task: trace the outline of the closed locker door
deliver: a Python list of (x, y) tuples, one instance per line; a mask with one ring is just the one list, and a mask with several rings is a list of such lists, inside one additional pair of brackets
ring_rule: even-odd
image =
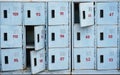
[(79, 6), (80, 17), (79, 15), (80, 19), (80, 26), (83, 27), (87, 26), (94, 25), (94, 7), (93, 3), (80, 3)]
[(1, 26), (1, 48), (9, 48), (22, 47), (22, 26), (9, 26), (5, 25), (7, 26)]
[(97, 20), (96, 18), (97, 24), (111, 24), (113, 24), (111, 25), (117, 24), (118, 10), (118, 3), (116, 2), (110, 2), (106, 3), (96, 3), (96, 7), (97, 5), (96, 10), (96, 14)]
[(18, 70), (23, 69), (23, 65), (22, 56), (22, 48), (18, 48), (14, 49), (1, 49), (1, 70), (3, 71), (7, 71)]
[(73, 58), (74, 56), (73, 61), (74, 64), (73, 69), (85, 69), (83, 70), (87, 69), (85, 70), (90, 69), (94, 69), (94, 59), (95, 61), (94, 52), (94, 48), (74, 48), (73, 54), (74, 52), (73, 56), (74, 54)]
[(44, 70), (45, 70), (45, 49), (43, 49), (41, 50), (36, 51), (32, 51), (30, 52), (31, 66), (31, 70), (32, 74), (35, 74)]
[(34, 36), (35, 46), (35, 50), (39, 50), (45, 47), (45, 27), (43, 26), (35, 26), (34, 29)]
[(94, 26), (86, 27), (81, 27), (78, 25), (74, 25), (74, 47), (94, 47)]
[(28, 25), (45, 25), (45, 3), (43, 2), (39, 3), (24, 3), (24, 17), (25, 23), (23, 24)]
[(97, 47), (117, 47), (117, 26), (97, 26)]
[(117, 48), (98, 48), (97, 51), (97, 68), (98, 70), (103, 69), (117, 69)]
[(1, 3), (1, 24), (4, 25), (22, 25), (22, 4), (17, 2), (13, 3), (9, 2), (10, 3), (7, 2), (5, 3)]
[(49, 56), (48, 66), (48, 70), (63, 70), (68, 69), (68, 60), (69, 62), (68, 55), (68, 50), (70, 49), (66, 48), (51, 48), (50, 50), (49, 48), (49, 53), (48, 58)]
[(48, 42), (48, 46), (51, 47), (68, 47), (68, 38), (69, 40), (68, 35), (68, 26), (49, 26), (48, 29), (48, 38), (49, 38)]
[(48, 5), (48, 24), (51, 25), (59, 25), (63, 24), (67, 25), (68, 23), (68, 11), (69, 7), (68, 9), (69, 3), (67, 2), (49, 2)]

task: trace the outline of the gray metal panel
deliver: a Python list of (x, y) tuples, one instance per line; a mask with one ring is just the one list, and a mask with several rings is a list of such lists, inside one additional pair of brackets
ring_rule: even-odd
[(69, 63), (68, 65), (69, 58), (68, 60), (68, 55), (69, 49), (67, 48), (53, 48), (49, 49), (49, 57), (48, 55), (49, 59), (48, 66), (48, 70), (63, 70), (68, 69)]
[(1, 62), (2, 66), (1, 64), (1, 70), (4, 71), (9, 71), (16, 70), (23, 69), (23, 65), (22, 60), (23, 62), (22, 57), (22, 48), (17, 48), (15, 49), (1, 49)]

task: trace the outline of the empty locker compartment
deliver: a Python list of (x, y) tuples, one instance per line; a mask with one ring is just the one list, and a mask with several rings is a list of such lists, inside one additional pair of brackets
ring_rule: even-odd
[(117, 48), (98, 48), (97, 51), (97, 69), (100, 70), (104, 70), (105, 69), (110, 70), (108, 69), (116, 70), (117, 68)]
[(68, 14), (69, 16), (69, 2), (48, 2), (48, 25), (61, 25), (65, 24), (63, 25), (68, 25), (68, 21), (69, 19)]
[(48, 70), (68, 70), (68, 65), (69, 67), (68, 63), (69, 65), (68, 61), (69, 61), (68, 57), (69, 49), (67, 48), (49, 48), (48, 51), (49, 49), (48, 54), (48, 58), (49, 56), (48, 61), (49, 59), (48, 64)]
[(118, 17), (117, 19), (118, 15), (118, 3), (116, 2), (107, 2), (109, 3), (105, 2), (107, 3), (96, 3), (96, 24), (101, 25), (105, 24), (108, 25), (112, 25), (117, 24), (117, 21)]
[(37, 3), (24, 3), (24, 24), (27, 25), (45, 25), (45, 16), (46, 18), (45, 14), (46, 16), (45, 11), (45, 3), (44, 2), (41, 2)]
[(74, 40), (74, 47), (94, 47), (94, 26), (86, 27), (82, 28), (84, 27), (80, 27), (77, 23), (77, 25), (73, 25), (74, 31), (73, 29), (74, 35), (73, 33), (74, 38), (73, 36)]
[(73, 53), (73, 61), (72, 59), (73, 65), (73, 69), (77, 70), (76, 69), (87, 70), (90, 69), (88, 70), (92, 69), (90, 70), (96, 69), (94, 67), (95, 63), (95, 59), (94, 50), (95, 52), (94, 48), (74, 48)]
[(1, 39), (1, 48), (11, 48), (22, 47), (22, 26), (6, 26), (8, 25), (4, 26), (2, 24), (1, 29), (1, 35), (0, 33)]
[(1, 11), (1, 25), (22, 25), (22, 3), (16, 2), (1, 2), (1, 9), (0, 7)]
[(58, 47), (68, 47), (68, 39), (69, 41), (68, 32), (68, 26), (66, 25), (64, 26), (49, 26), (48, 29), (48, 36), (49, 40), (48, 38), (48, 44), (49, 48), (55, 47), (53, 48)]
[[(18, 70), (23, 69), (23, 62), (22, 58), (23, 60), (22, 55), (22, 48), (16, 48), (12, 49), (1, 49), (1, 70), (3, 71), (7, 71)], [(13, 66), (13, 64), (14, 64), (14, 65)]]
[(97, 26), (97, 30), (96, 28), (97, 32), (97, 47), (117, 47), (117, 26)]
[(31, 73), (34, 74), (38, 73), (39, 72), (44, 70), (45, 68), (45, 26), (26, 26), (24, 27), (25, 29), (25, 36), (26, 44), (25, 48), (26, 46), (25, 53), (26, 51), (25, 57), (26, 55), (26, 62), (25, 65), (26, 63), (26, 68), (30, 68), (31, 69)]

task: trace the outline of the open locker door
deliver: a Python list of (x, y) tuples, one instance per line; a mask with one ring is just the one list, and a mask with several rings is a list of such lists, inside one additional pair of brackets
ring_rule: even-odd
[(45, 42), (44, 38), (45, 34), (45, 32), (44, 28), (45, 30), (44, 26), (35, 26), (34, 29), (34, 34), (35, 38), (34, 36), (35, 46), (35, 50), (39, 50), (43, 48), (44, 48), (44, 40)]
[(31, 55), (30, 59), (31, 57), (31, 70), (32, 74), (35, 74), (44, 70), (45, 70), (45, 50), (43, 49), (41, 50), (35, 51), (31, 51), (30, 55)]
[(94, 25), (94, 10), (93, 3), (81, 3), (79, 4), (80, 18), (80, 26), (83, 27)]

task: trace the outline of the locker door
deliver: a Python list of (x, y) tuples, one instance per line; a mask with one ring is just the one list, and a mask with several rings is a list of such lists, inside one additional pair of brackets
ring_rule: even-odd
[(38, 49), (44, 48), (44, 41), (45, 31), (44, 33), (45, 29), (44, 31), (44, 26), (35, 26), (34, 29), (34, 36), (35, 46), (35, 50), (40, 50)]
[(94, 12), (93, 3), (80, 3), (79, 7), (80, 13), (80, 26), (82, 27), (89, 26), (94, 24)]
[(30, 55), (31, 55), (30, 59), (31, 57), (31, 70), (32, 74), (35, 74), (41, 71), (45, 70), (45, 50), (43, 48), (42, 50), (36, 51), (31, 51)]

